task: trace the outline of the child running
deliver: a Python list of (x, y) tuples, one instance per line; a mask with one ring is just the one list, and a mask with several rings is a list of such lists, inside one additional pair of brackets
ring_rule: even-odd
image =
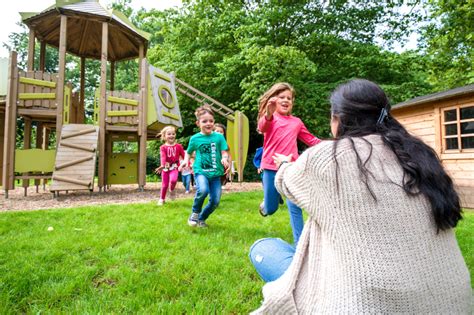
[[(179, 167), (180, 170), (188, 166), (190, 157), (194, 151), (196, 154), (193, 169), (197, 188), (192, 208), (192, 212), (188, 220), (188, 225), (194, 227), (198, 226), (203, 228), (208, 227), (206, 220), (217, 207), (220, 201), (222, 189), (220, 177), (229, 171), (229, 159), (228, 146), (224, 136), (214, 131), (214, 114), (212, 110), (209, 106), (204, 105), (198, 108), (195, 113), (197, 124), (201, 131), (191, 137), (183, 162)], [(209, 193), (209, 201), (203, 210), (203, 202)]]
[(157, 204), (160, 206), (164, 204), (168, 187), (170, 191), (170, 198), (175, 199), (175, 188), (178, 178), (179, 173), (178, 169), (180, 161), (184, 158), (184, 150), (181, 144), (176, 143), (176, 129), (172, 126), (166, 126), (161, 131), (161, 140), (166, 142), (160, 146), (160, 166), (156, 170), (157, 174), (161, 172), (162, 180), (162, 184), (160, 198)]
[[(225, 185), (228, 184), (226, 183), (232, 180), (232, 176), (234, 172), (233, 165), (230, 153), (230, 148), (228, 148), (229, 154), (229, 164), (231, 168), (230, 172), (227, 172), (229, 173), (223, 175), (221, 178), (222, 189), (225, 189)], [(221, 134), (226, 138), (226, 128), (223, 124), (219, 123), (215, 123), (214, 131)]]
[[(263, 171), (263, 177), (264, 201), (260, 206), (259, 212), (263, 216), (271, 215), (276, 212), (279, 206), (280, 195), (275, 187), (274, 181), (276, 173), (278, 169), (273, 160), (273, 156), (277, 153), (292, 157), (292, 162), (298, 158), (297, 139), (309, 146), (315, 145), (321, 141), (309, 132), (301, 120), (291, 114), (295, 97), (295, 92), (292, 86), (287, 83), (276, 83), (260, 97), (259, 101), (258, 124), (258, 131), (264, 134), (263, 154), (261, 164)], [(288, 199), (287, 203), (294, 240), (295, 246), (297, 244), (303, 228), (304, 224), (302, 209)]]

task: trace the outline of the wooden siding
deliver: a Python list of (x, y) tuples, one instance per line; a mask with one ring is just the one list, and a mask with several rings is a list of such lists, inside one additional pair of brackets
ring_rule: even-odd
[[(114, 98), (132, 100), (139, 103), (139, 94), (130, 92), (120, 91), (107, 91), (107, 113), (114, 112), (119, 113), (121, 112), (125, 114), (130, 111), (138, 111), (138, 106), (134, 105), (130, 105), (119, 102), (113, 102)], [(124, 125), (131, 126), (138, 125), (138, 112), (136, 115), (128, 116), (112, 116), (107, 114), (107, 125)]]
[[(25, 100), (19, 99), (18, 104), (19, 107), (31, 108), (35, 108), (56, 109), (56, 98), (47, 98), (45, 99), (39, 99)], [(19, 83), (18, 93), (39, 93), (43, 94), (52, 93), (56, 93), (57, 90), (56, 87), (43, 86), (39, 85), (24, 83)], [(53, 82), (56, 86), (57, 82), (57, 74), (52, 74), (40, 71), (30, 71), (26, 72), (19, 72), (20, 77), (51, 82)]]
[(460, 195), (462, 206), (468, 208), (474, 208), (474, 154), (470, 153), (444, 153), (442, 149), (442, 127), (441, 110), (448, 107), (474, 104), (474, 96), (463, 96), (455, 99), (437, 101), (419, 105), (397, 109), (393, 109), (392, 114), (410, 133), (418, 137), (433, 148), (437, 153), (441, 160), (447, 172), (453, 179), (456, 189)]

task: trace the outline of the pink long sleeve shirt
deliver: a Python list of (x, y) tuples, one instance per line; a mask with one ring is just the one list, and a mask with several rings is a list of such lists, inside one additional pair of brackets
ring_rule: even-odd
[(277, 167), (274, 162), (272, 156), (276, 153), (286, 155), (293, 154), (292, 161), (295, 161), (298, 157), (297, 140), (301, 141), (307, 145), (312, 146), (317, 144), (322, 141), (311, 134), (300, 119), (292, 115), (284, 116), (275, 112), (273, 115), (271, 120), (267, 120), (263, 115), (258, 122), (258, 128), (264, 135), (263, 155), (261, 165), (262, 169), (273, 170), (277, 170)]
[(181, 144), (177, 143), (173, 145), (170, 145), (164, 144), (160, 146), (160, 150), (161, 166), (165, 166), (168, 162), (170, 167), (173, 167), (173, 164), (175, 164), (174, 168), (177, 168), (179, 165), (180, 159), (184, 159), (184, 150)]

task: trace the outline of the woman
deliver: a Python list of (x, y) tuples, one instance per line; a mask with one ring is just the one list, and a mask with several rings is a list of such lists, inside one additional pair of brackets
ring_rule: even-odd
[(469, 273), (457, 244), (453, 229), (461, 218), (459, 199), (448, 176), (431, 148), (410, 134), (391, 116), (388, 98), (380, 87), (370, 81), (357, 79), (340, 86), (331, 95), (331, 129), (335, 139), (309, 149), (294, 163), (289, 163), (288, 157), (276, 154), (274, 158), (279, 168), (275, 180), (277, 190), (310, 214), (295, 252), (290, 245), (278, 239), (266, 239), (258, 241), (252, 246), (250, 256), (258, 272), (267, 283), (263, 288), (264, 302), (255, 313), (469, 313), (471, 294)]

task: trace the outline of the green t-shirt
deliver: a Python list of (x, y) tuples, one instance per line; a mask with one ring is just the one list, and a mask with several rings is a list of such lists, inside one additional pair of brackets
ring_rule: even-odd
[(228, 150), (228, 146), (223, 135), (219, 133), (213, 132), (209, 135), (205, 135), (201, 133), (197, 133), (191, 137), (187, 150), (187, 153), (191, 155), (195, 150), (196, 155), (193, 167), (194, 174), (200, 174), (204, 175), (208, 178), (216, 177), (224, 175), (224, 168), (221, 162), (222, 158), (221, 151)]

